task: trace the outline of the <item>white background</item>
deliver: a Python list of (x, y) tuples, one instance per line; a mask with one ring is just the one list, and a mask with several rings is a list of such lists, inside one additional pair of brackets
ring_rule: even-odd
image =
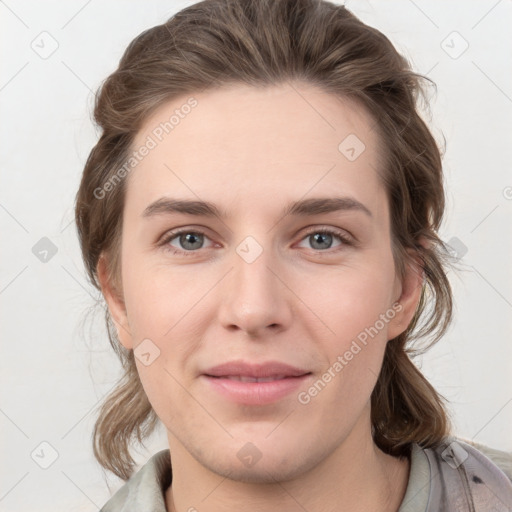
[[(121, 373), (105, 334), (101, 307), (90, 310), (99, 297), (85, 278), (73, 220), (73, 202), (85, 160), (98, 136), (90, 120), (94, 90), (115, 68), (127, 44), (142, 31), (160, 23), (191, 2), (149, 1), (6, 1), (0, 3), (0, 57), (1, 156), (0, 223), (3, 240), (0, 272), (1, 360), (0, 428), (2, 432), (0, 511), (97, 511), (123, 482), (103, 472), (92, 457), (91, 436), (97, 406)], [(346, 5), (365, 22), (382, 30), (411, 61), (416, 70), (431, 77), (438, 85), (437, 96), (432, 99), (432, 128), (437, 138), (446, 137), (447, 149), (444, 161), (448, 194), (447, 218), (441, 235), (447, 242), (455, 237), (468, 248), (461, 261), (467, 270), (451, 275), (457, 305), (455, 323), (443, 340), (423, 358), (422, 369), (450, 403), (457, 434), (502, 449), (512, 450), (512, 277), (511, 272), (512, 164), (512, 49), (510, 31), (512, 8), (511, 1), (417, 0), (366, 2), (353, 0)], [(168, 448), (162, 427), (156, 436), (135, 454), (140, 465), (159, 449)], [(50, 238), (58, 252), (44, 264), (31, 251), (42, 237)], [(59, 43), (55, 52), (44, 60), (30, 47), (40, 43), (45, 30)], [(45, 470), (30, 457), (35, 449), (40, 463), (51, 462), (52, 449), (41, 442), (49, 443), (59, 457)], [(467, 40), (468, 49), (458, 57)]]

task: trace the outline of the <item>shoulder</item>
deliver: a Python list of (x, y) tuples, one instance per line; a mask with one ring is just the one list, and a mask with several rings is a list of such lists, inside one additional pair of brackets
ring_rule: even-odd
[(500, 449), (493, 448), (481, 443), (476, 442), (472, 440), (461, 437), (457, 439), (468, 445), (473, 447), (495, 464), (506, 476), (512, 483), (512, 451), (498, 450)]
[(512, 456), (510, 452), (494, 448), (459, 437), (449, 436), (438, 447), (423, 450), (430, 463), (431, 481), (431, 490), (429, 498), (429, 503), (436, 506), (427, 510), (491, 510), (495, 507), (500, 511), (505, 503), (509, 508), (512, 504), (512, 479), (511, 474)]
[(130, 478), (109, 500), (101, 509), (100, 512), (131, 512), (134, 510), (150, 510), (153, 512), (166, 512), (165, 501), (165, 490), (170, 485), (172, 478), (170, 455), (170, 449), (165, 449), (155, 454), (134, 474)]

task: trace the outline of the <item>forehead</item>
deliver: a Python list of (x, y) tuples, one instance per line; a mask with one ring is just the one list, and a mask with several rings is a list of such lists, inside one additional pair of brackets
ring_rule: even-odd
[(379, 169), (379, 141), (374, 120), (360, 105), (346, 98), (340, 98), (307, 84), (289, 83), (261, 88), (239, 85), (183, 96), (164, 103), (146, 120), (135, 139), (132, 149), (136, 151), (145, 146), (149, 148), (129, 175), (127, 201), (138, 201), (141, 211), (147, 203), (163, 195), (211, 198), (227, 201), (244, 197), (247, 204), (262, 198), (279, 200), (285, 195), (295, 198), (308, 193), (332, 193), (333, 189), (374, 202), (383, 191), (377, 173)]

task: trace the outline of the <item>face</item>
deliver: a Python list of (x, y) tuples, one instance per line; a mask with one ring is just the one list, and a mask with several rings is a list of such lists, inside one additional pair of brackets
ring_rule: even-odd
[[(122, 293), (119, 298), (106, 279), (102, 259), (99, 268), (102, 287), (123, 345), (135, 351), (138, 371), (147, 397), (169, 433), (170, 454), (189, 453), (196, 462), (218, 474), (245, 481), (262, 482), (272, 478), (285, 480), (306, 471), (331, 455), (350, 437), (368, 438), (370, 430), (370, 397), (379, 373), (387, 341), (404, 331), (414, 312), (420, 291), (418, 274), (409, 270), (404, 280), (398, 279), (392, 255), (389, 208), (385, 190), (379, 177), (381, 156), (374, 122), (361, 107), (304, 84), (290, 84), (259, 89), (239, 85), (194, 95), (194, 108), (185, 108), (188, 96), (163, 105), (143, 124), (133, 148), (151, 147), (128, 176), (123, 222), (121, 258)], [(229, 378), (209, 377), (212, 367), (234, 361), (257, 365), (276, 361), (299, 369), (300, 376), (277, 380), (276, 370), (270, 383), (236, 382)], [(172, 200), (207, 202), (216, 208), (214, 216), (203, 207), (191, 209)], [(166, 124), (177, 109), (172, 130)]]

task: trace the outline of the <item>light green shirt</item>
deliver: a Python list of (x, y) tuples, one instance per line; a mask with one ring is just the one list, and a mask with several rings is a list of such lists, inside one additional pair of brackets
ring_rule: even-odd
[[(512, 453), (501, 451), (454, 437), (449, 437), (438, 449), (423, 449), (416, 443), (412, 445), (410, 473), (405, 495), (398, 512), (510, 512), (512, 508)], [(117, 491), (99, 512), (166, 512), (165, 499), (165, 492), (172, 480), (170, 452), (168, 448), (157, 453)], [(196, 508), (201, 509), (199, 502)]]

